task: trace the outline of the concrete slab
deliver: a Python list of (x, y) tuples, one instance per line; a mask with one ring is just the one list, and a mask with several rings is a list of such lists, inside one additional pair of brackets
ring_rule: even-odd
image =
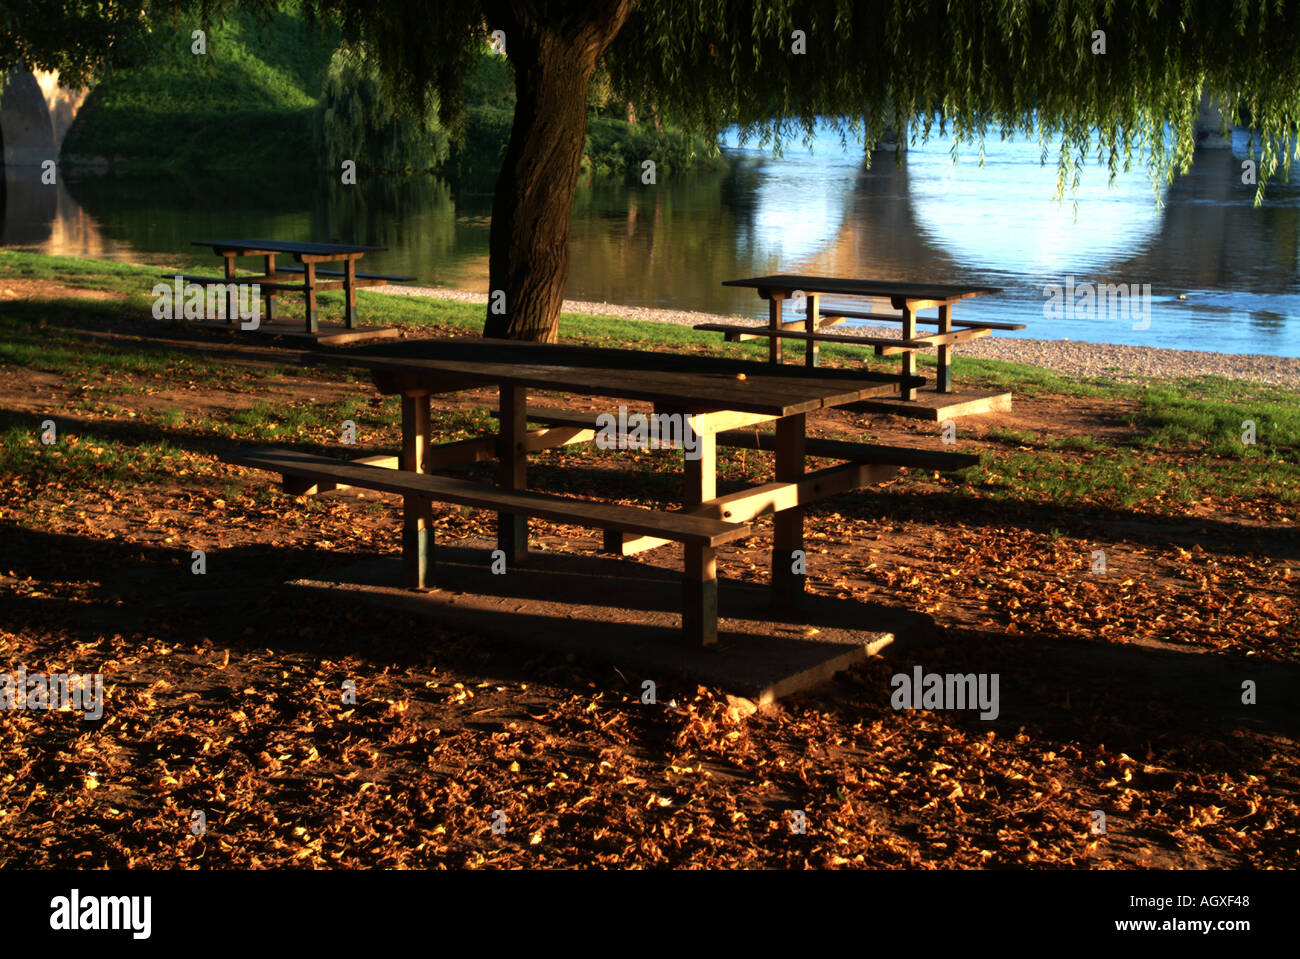
[(773, 610), (767, 585), (720, 578), (718, 644), (705, 648), (686, 646), (680, 632), (681, 578), (679, 550), (665, 547), (650, 563), (582, 553), (533, 550), (527, 563), (496, 576), (490, 572), (493, 543), (478, 540), (438, 546), (433, 580), (438, 587), (421, 593), (401, 588), (401, 563), (396, 557), (367, 561), (344, 568), (327, 578), (295, 580), (290, 588), (353, 599), (436, 619), (440, 625), (615, 665), (630, 679), (654, 679), (662, 688), (676, 678), (707, 685), (762, 703), (817, 685), (840, 671), (876, 655), (902, 630), (916, 628), (915, 615), (825, 596), (806, 595), (794, 611)]
[(1011, 393), (992, 390), (957, 389), (947, 393), (939, 393), (933, 390), (923, 389), (917, 391), (917, 399), (909, 401), (897, 396), (872, 398), (849, 405), (847, 409), (863, 412), (884, 413), (926, 420), (939, 421), (965, 416), (1010, 411), (1012, 403)]

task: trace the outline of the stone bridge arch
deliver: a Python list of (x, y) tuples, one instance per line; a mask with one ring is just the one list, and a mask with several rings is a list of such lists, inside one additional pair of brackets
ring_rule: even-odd
[(87, 90), (68, 90), (59, 85), (57, 72), (14, 70), (5, 77), (3, 93), (0, 97), (0, 211), (0, 245), (37, 246), (50, 242), (52, 233), (65, 230), (64, 223), (84, 220), (65, 188), (60, 174), (54, 186), (41, 183), (42, 163), (50, 159), (57, 162), (63, 141), (86, 97)]
[(57, 159), (64, 139), (87, 95), (88, 90), (69, 90), (59, 85), (57, 72), (16, 70), (6, 75), (3, 94), (0, 98), (0, 144), (3, 148), (3, 163), (5, 167), (39, 165), (46, 160)]

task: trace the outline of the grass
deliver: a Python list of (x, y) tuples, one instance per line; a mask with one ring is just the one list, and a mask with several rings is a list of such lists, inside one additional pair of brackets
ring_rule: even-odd
[[(953, 365), (959, 382), (1008, 389), (1020, 396), (1034, 394), (1089, 398), (1098, 410), (1113, 409), (1111, 436), (1053, 435), (1050, 422), (1037, 431), (996, 427), (981, 438), (1002, 448), (986, 452), (981, 466), (948, 477), (945, 482), (973, 486), (989, 497), (1061, 502), (1101, 501), (1126, 508), (1143, 504), (1169, 513), (1210, 496), (1289, 504), (1300, 501), (1300, 391), (1211, 377), (1134, 385), (1076, 379), (1021, 364), (957, 357)], [(133, 413), (118, 405), (129, 396), (198, 386), (254, 394), (275, 377), (304, 377), (335, 382), (364, 381), (364, 373), (288, 366), (235, 368), (197, 352), (168, 351), (116, 341), (110, 346), (87, 336), (87, 328), (124, 329), (149, 316), (149, 291), (163, 269), (108, 262), (0, 250), (0, 278), (15, 277), (124, 294), (125, 300), (50, 299), (9, 302), (0, 323), (0, 363), (59, 375), (73, 395), (68, 412), (120, 421)], [(335, 402), (270, 403), (259, 399), (248, 408), (193, 415), (172, 407), (135, 414), (134, 430), (199, 432), (214, 439), (339, 445), (343, 420), (354, 420), (360, 447), (397, 425), (399, 413), (393, 397), (374, 407), (357, 397)], [(763, 359), (767, 347), (760, 340), (731, 345), (685, 326), (565, 313), (560, 333), (566, 343)], [(359, 295), (362, 315), (439, 334), (480, 333), (483, 306), (363, 291)], [(542, 463), (577, 457), (592, 465), (630, 467), (618, 482), (630, 495), (667, 493), (678, 465), (671, 457), (608, 452), (577, 447), (539, 457)], [(173, 452), (165, 443), (149, 447), (145, 434), (123, 438), (99, 429), (83, 436), (105, 450), (111, 470), (131, 470), (124, 447), (151, 451), (142, 459), (140, 478), (168, 476), (157, 468)], [(495, 422), (485, 410), (460, 410), (438, 415), (437, 432), (451, 441), (491, 431)], [(831, 345), (823, 350), (824, 365), (893, 369), (866, 347)], [(0, 449), (0, 468), (19, 475), (39, 461), (50, 464), (31, 444), (32, 429), (20, 429), (26, 441)], [(718, 468), (723, 481), (759, 475), (764, 461), (743, 451), (724, 451)], [(321, 309), (339, 311), (341, 294), (325, 294)], [(64, 465), (90, 467), (83, 451), (73, 451)], [(1245, 421), (1255, 424), (1255, 444), (1241, 442)], [(283, 304), (287, 316), (302, 308), (290, 297)]]

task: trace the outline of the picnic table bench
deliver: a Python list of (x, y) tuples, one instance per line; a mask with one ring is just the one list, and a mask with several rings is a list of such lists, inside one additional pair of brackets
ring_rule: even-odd
[[(757, 289), (759, 297), (769, 302), (768, 326), (738, 323), (702, 323), (694, 326), (698, 330), (724, 333), (727, 342), (766, 337), (769, 341), (769, 362), (782, 363), (782, 340), (804, 341), (807, 367), (820, 365), (819, 344), (836, 342), (873, 346), (877, 356), (902, 355), (902, 375), (916, 375), (916, 352), (935, 347), (938, 352), (935, 391), (941, 394), (952, 393), (951, 362), (953, 344), (990, 335), (993, 330), (1024, 330), (1024, 324), (995, 321), (953, 322), (952, 306), (964, 299), (1001, 291), (995, 288), (790, 275), (775, 275), (727, 281), (723, 285)], [(861, 334), (823, 332), (828, 328), (844, 323), (848, 318), (902, 324), (901, 339)], [(879, 313), (824, 305), (823, 296), (887, 299), (898, 314)], [(783, 320), (783, 303), (801, 299), (807, 304), (804, 318)], [(937, 332), (918, 335), (917, 325), (938, 326)], [(938, 317), (920, 317), (919, 311), (937, 308)], [(916, 389), (905, 389), (903, 399), (916, 400)]]
[[(319, 333), (317, 293), (341, 288), (345, 294), (344, 328), (354, 330), (357, 317), (356, 292), (358, 288), (410, 281), (416, 277), (357, 272), (356, 264), (367, 252), (383, 252), (385, 247), (313, 242), (252, 239), (244, 240), (193, 241), (194, 245), (212, 248), (224, 261), (224, 277), (184, 275), (183, 281), (204, 285), (258, 284), (265, 293), (265, 321), (274, 321), (274, 293), (289, 291), (304, 292), (306, 300), (305, 333)], [(264, 256), (264, 274), (236, 277), (235, 260), (244, 256)], [(300, 266), (276, 266), (277, 255), (291, 255)], [(342, 262), (343, 270), (319, 269), (319, 263)], [(227, 303), (227, 321), (233, 323), (234, 310), (232, 301)]]
[[(690, 642), (707, 646), (718, 637), (716, 548), (752, 536), (757, 517), (775, 513), (771, 581), (775, 598), (792, 601), (803, 588), (803, 577), (792, 571), (792, 554), (803, 547), (804, 508), (819, 499), (889, 479), (902, 464), (956, 470), (978, 463), (974, 456), (813, 439), (806, 437), (806, 413), (890, 393), (923, 380), (889, 374), (774, 367), (760, 362), (459, 337), (354, 348), (318, 359), (369, 370), (380, 393), (401, 395), (402, 435), (400, 455), (348, 461), (296, 450), (262, 449), (226, 454), (227, 461), (280, 474), (286, 489), (299, 494), (349, 486), (397, 493), (403, 496), (403, 566), (407, 588), (427, 589), (433, 560), (432, 504), (437, 502), (488, 509), (497, 512), (497, 545), (512, 564), (528, 561), (528, 518), (537, 517), (603, 531), (604, 549), (624, 556), (676, 541), (684, 548), (682, 631)], [(681, 509), (652, 509), (559, 496), (527, 489), (528, 452), (595, 440), (599, 413), (529, 407), (526, 396), (531, 388), (646, 402), (656, 411), (687, 416), (696, 437), (698, 459), (686, 458)], [(497, 433), (433, 446), (430, 442), (430, 396), (484, 387), (498, 389)], [(719, 446), (745, 446), (775, 453), (775, 481), (717, 496), (716, 455)], [(498, 460), (496, 486), (434, 473), (441, 470), (489, 459)], [(846, 465), (805, 473), (807, 455), (846, 460)], [(770, 434), (743, 428), (772, 423)]]

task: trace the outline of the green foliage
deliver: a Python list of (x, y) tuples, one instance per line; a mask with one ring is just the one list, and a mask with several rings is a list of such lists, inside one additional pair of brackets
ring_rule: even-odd
[(648, 159), (656, 162), (656, 177), (662, 177), (681, 170), (715, 168), (723, 164), (715, 142), (697, 134), (688, 134), (676, 128), (666, 128), (658, 132), (648, 124), (629, 125), (626, 120), (607, 117), (595, 117), (589, 121), (586, 155), (592, 170), (598, 175), (640, 176), (642, 162)]
[(406, 173), (432, 170), (447, 158), (449, 140), (437, 117), (436, 103), (426, 106), (421, 116), (399, 109), (384, 93), (373, 69), (373, 61), (365, 56), (364, 51), (341, 48), (334, 55), (326, 72), (317, 115), (316, 131), (317, 141), (330, 167), (337, 169), (344, 160), (354, 160), (359, 168), (389, 173)]
[[(1157, 187), (1191, 164), (1197, 107), (1203, 91), (1238, 115), (1248, 114), (1263, 141), (1257, 203), (1267, 181), (1295, 151), (1294, 126), (1300, 104), (1300, 3), (1292, 2), (1153, 0), (910, 0), (864, 4), (843, 0), (667, 0), (636, 6), (606, 56), (614, 86), (637, 103), (656, 103), (664, 116), (708, 134), (737, 121), (766, 144), (810, 133), (821, 116), (839, 117), (840, 133), (874, 145), (890, 125), (898, 129), (908, 120), (919, 137), (950, 128), (961, 143), (982, 146), (987, 133), (1039, 135), (1045, 152), (1058, 138), (1058, 194), (1078, 183), (1082, 163), (1095, 151), (1113, 176), (1137, 154), (1145, 158)], [(806, 33), (807, 54), (791, 53), (793, 30)], [(1095, 30), (1105, 31), (1106, 53), (1093, 53)]]
[(434, 106), (444, 127), (458, 131), (463, 120), (465, 79), (472, 74), (489, 33), (484, 24), (483, 5), (475, 0), (382, 0), (302, 0), (307, 15), (339, 25), (344, 41), (354, 46), (363, 44), (375, 53), (378, 80), (385, 93), (400, 108), (421, 117)]
[(154, 50), (139, 66), (109, 75), (91, 91), (64, 143), (64, 155), (105, 156), (129, 166), (156, 168), (164, 166), (222, 168), (241, 166), (301, 163), (304, 142), (310, 142), (313, 113), (322, 77), (337, 39), (308, 24), (293, 10), (278, 11), (264, 18), (245, 13), (206, 26), (206, 55), (195, 55), (190, 34), (203, 23), (191, 15), (178, 16), (174, 27), (170, 7), (152, 22)]
[(72, 87), (84, 85), (105, 71), (134, 64), (147, 55), (152, 41), (148, 2), (125, 2), (105, 3), (94, 0), (6, 0), (0, 7), (0, 90), (6, 71), (21, 66), (31, 69), (59, 71), (64, 82)]

